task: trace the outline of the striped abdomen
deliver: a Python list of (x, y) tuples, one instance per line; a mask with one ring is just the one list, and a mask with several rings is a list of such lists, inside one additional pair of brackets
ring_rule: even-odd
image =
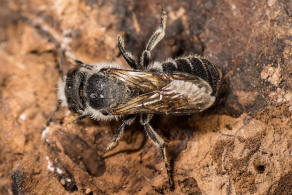
[(217, 95), (221, 80), (221, 73), (217, 68), (217, 67), (212, 64), (207, 60), (201, 57), (197, 56), (189, 56), (187, 57), (182, 57), (180, 58), (167, 60), (166, 62), (160, 63), (154, 63), (154, 64), (150, 70), (157, 70), (170, 73), (175, 72), (183, 72), (195, 75), (203, 79), (209, 83), (212, 88), (213, 92), (212, 96), (213, 95)]

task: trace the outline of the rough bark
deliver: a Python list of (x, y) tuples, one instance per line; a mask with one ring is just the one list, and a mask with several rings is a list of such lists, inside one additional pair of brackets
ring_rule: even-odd
[[(158, 149), (142, 134), (142, 127), (137, 123), (128, 128), (119, 145), (108, 158), (102, 159), (100, 155), (110, 141), (120, 121), (107, 122), (88, 120), (77, 124), (72, 123), (73, 115), (62, 109), (51, 124), (48, 133), (41, 139), (48, 116), (54, 109), (56, 102), (56, 86), (59, 80), (57, 67), (59, 59), (58, 51), (61, 47), (79, 59), (89, 64), (102, 61), (114, 61), (128, 67), (118, 52), (116, 36), (121, 32), (125, 32), (127, 36), (126, 47), (136, 55), (140, 55), (149, 37), (159, 24), (160, 16), (160, 1), (148, 0), (139, 1), (121, 0), (65, 0), (61, 1), (39, 0), (12, 1), (0, 0), (0, 190), (0, 194), (62, 194), (70, 192), (77, 194), (292, 194), (292, 10), (292, 2), (288, 0), (260, 0), (256, 1), (236, 0), (183, 0), (169, 0), (165, 4), (168, 15), (166, 37), (157, 47), (153, 53), (153, 59), (160, 61), (173, 57), (195, 53), (204, 56), (219, 67), (223, 73), (223, 82), (222, 91), (216, 104), (205, 112), (187, 116), (156, 116), (151, 123), (168, 142), (169, 155), (172, 163), (175, 188), (173, 192), (168, 188), (166, 171)], [(63, 69), (67, 70), (73, 66), (67, 63)]]

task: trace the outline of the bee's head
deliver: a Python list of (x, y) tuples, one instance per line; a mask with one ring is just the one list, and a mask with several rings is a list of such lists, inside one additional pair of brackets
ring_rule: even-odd
[(68, 72), (65, 78), (64, 76), (64, 81), (61, 81), (61, 83), (59, 83), (58, 90), (58, 97), (60, 101), (61, 101), (63, 106), (67, 106), (71, 110), (70, 111), (78, 113), (78, 112), (83, 111), (84, 111), (86, 105), (85, 102), (83, 95), (83, 91), (85, 79), (85, 75), (86, 73), (81, 71), (79, 67), (71, 69)]
[(119, 66), (115, 64), (101, 63), (92, 65), (88, 65), (78, 61), (77, 63), (78, 67), (69, 70), (67, 74), (62, 79), (58, 86), (58, 98), (61, 104), (61, 106), (68, 107), (70, 111), (81, 114), (85, 115), (89, 115), (93, 118), (98, 119), (107, 120), (117, 117), (111, 114), (111, 108), (122, 103), (126, 102), (130, 94), (129, 90), (124, 83), (109, 75), (105, 69), (113, 67), (115, 68), (119, 68)]

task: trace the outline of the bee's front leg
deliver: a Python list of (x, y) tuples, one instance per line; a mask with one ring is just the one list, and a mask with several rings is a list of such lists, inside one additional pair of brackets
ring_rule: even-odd
[(77, 122), (81, 121), (86, 118), (90, 116), (89, 114), (81, 114), (81, 115), (75, 118), (74, 121), (75, 123), (79, 123)]
[(51, 113), (46, 122), (46, 127), (48, 127), (52, 121), (56, 113), (57, 111), (58, 113), (58, 111), (61, 107), (61, 101), (57, 101), (57, 103), (54, 111)]

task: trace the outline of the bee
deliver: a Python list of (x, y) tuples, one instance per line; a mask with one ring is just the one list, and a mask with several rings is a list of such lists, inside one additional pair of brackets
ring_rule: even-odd
[(197, 55), (191, 55), (167, 60), (163, 62), (151, 61), (151, 52), (162, 39), (165, 35), (167, 13), (162, 9), (160, 25), (150, 38), (139, 60), (136, 59), (125, 47), (124, 35), (118, 35), (118, 47), (122, 56), (132, 69), (124, 69), (119, 65), (115, 63), (100, 63), (92, 65), (86, 64), (78, 60), (73, 60), (77, 66), (69, 70), (67, 74), (62, 79), (58, 86), (58, 95), (59, 103), (55, 111), (61, 106), (67, 106), (70, 111), (79, 114), (77, 121), (90, 117), (96, 120), (110, 120), (122, 117), (123, 119), (116, 132), (111, 142), (106, 149), (104, 154), (114, 148), (123, 134), (125, 127), (132, 124), (137, 117), (140, 117), (140, 122), (143, 127), (146, 134), (160, 150), (164, 163), (168, 177), (168, 183), (172, 186), (171, 173), (166, 151), (166, 144), (162, 137), (159, 136), (149, 123), (154, 114), (190, 114), (203, 111), (210, 107), (215, 101), (217, 96), (221, 81), (221, 74), (220, 70), (206, 59)]

